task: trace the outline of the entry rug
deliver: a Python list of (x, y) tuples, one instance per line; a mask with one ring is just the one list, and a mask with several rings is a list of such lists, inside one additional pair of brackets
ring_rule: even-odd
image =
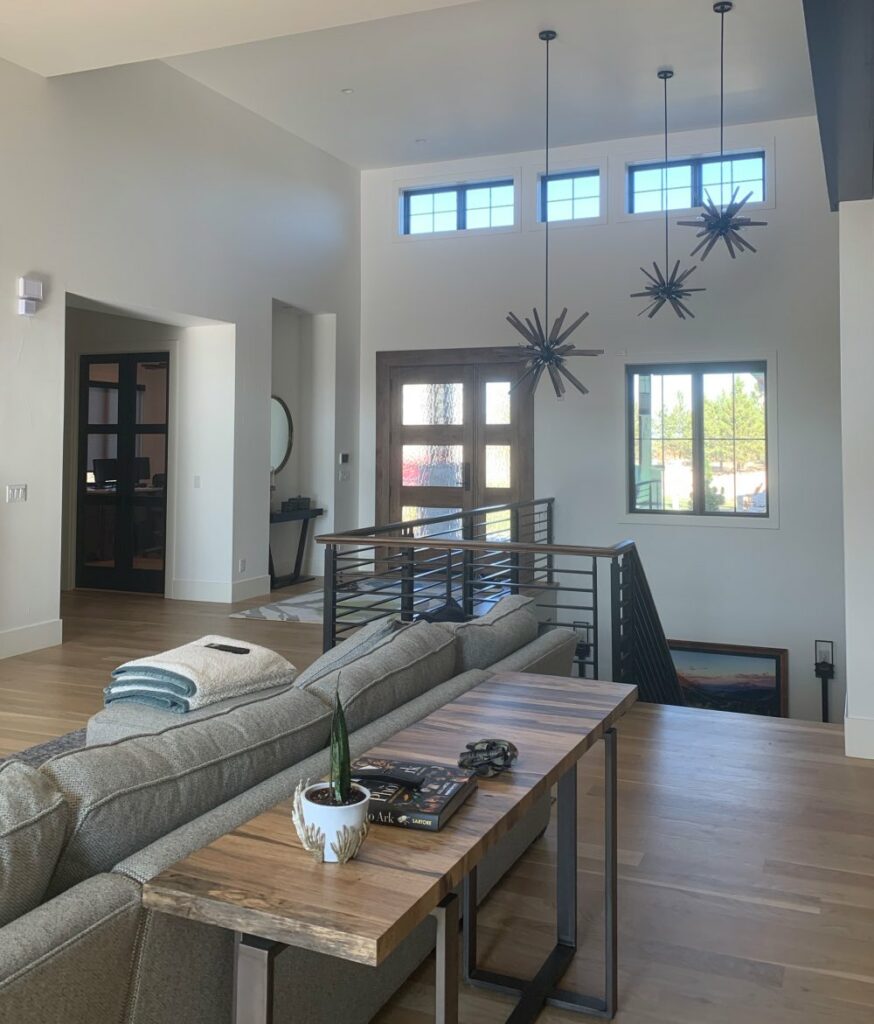
[[(378, 588), (372, 585), (362, 585), (360, 596), (345, 591), (338, 603), (338, 622), (349, 625), (363, 625), (390, 612), (401, 612), (400, 582), (389, 587), (383, 585)], [(230, 617), (319, 624), (323, 622), (323, 591), (319, 590), (233, 613)], [(440, 607), (444, 603), (445, 597), (441, 596), (416, 603), (416, 613)]]

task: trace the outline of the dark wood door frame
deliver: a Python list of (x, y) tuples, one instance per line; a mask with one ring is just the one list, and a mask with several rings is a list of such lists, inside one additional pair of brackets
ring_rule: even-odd
[[(81, 355), (79, 362), (80, 370), (76, 477), (77, 483), (76, 550), (76, 587), (164, 594), (168, 552), (166, 542), (170, 371), (170, 352), (133, 352)], [(89, 434), (115, 435), (116, 439), (116, 456), (119, 474), (113, 499), (106, 502), (116, 509), (115, 520), (114, 566), (106, 567), (87, 566), (84, 553), (86, 515), (85, 508), (89, 495), (86, 480)], [(133, 567), (133, 516), (135, 505), (146, 503), (159, 506), (163, 519), (164, 552), (162, 569), (142, 569)], [(165, 362), (167, 369), (164, 420), (162, 424), (138, 423), (136, 415), (136, 371), (140, 362)], [(135, 492), (134, 465), (137, 434), (164, 435), (164, 482), (162, 495), (137, 498)], [(89, 424), (90, 368), (93, 364), (118, 363), (118, 398), (116, 422), (107, 424)]]
[[(391, 421), (389, 411), (392, 407), (391, 382), (391, 371), (397, 368), (492, 365), (505, 363), (521, 374), (525, 364), (525, 355), (519, 346), (376, 352), (376, 493), (375, 524), (386, 525), (391, 506), (390, 483)], [(516, 398), (518, 437), (529, 439), (529, 444), (521, 447), (517, 466), (518, 492), (526, 497), (534, 497), (534, 473), (533, 456), (534, 428), (533, 397), (523, 387)]]

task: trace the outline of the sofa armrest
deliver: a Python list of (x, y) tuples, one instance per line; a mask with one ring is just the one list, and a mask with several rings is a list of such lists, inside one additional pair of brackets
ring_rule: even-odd
[(128, 996), (140, 924), (143, 917), (140, 886), (118, 875), (100, 874), (77, 885), (0, 929), (0, 1020), (24, 1024), (116, 1024), (123, 1016)]

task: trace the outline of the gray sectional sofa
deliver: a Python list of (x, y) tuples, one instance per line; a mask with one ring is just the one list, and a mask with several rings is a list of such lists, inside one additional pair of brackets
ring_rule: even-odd
[[(289, 685), (180, 716), (136, 706), (110, 706), (90, 721), (87, 747), (51, 759), (38, 770), (11, 761), (0, 767), (0, 1021), (7, 1024), (231, 1024), (232, 936), (227, 932), (142, 909), (141, 885), (173, 863), (290, 796), (299, 780), (327, 774), (330, 701), (339, 686), (348, 710), (353, 757), (502, 670), (570, 675), (576, 637), (568, 630), (540, 632), (529, 601), (516, 597), (503, 600), (488, 617), (463, 626), (417, 623), (400, 629), (372, 626), (328, 654)], [(366, 1023), (434, 947), (433, 923), (429, 920), (378, 970), (290, 948), (276, 959), (275, 1021), (308, 1024), (336, 1021)], [(547, 802), (509, 833), (479, 872), (481, 897), (544, 829), (550, 810)]]

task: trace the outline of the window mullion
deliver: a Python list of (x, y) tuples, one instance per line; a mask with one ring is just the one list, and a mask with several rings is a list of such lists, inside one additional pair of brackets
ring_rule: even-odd
[(703, 371), (695, 371), (692, 375), (692, 427), (693, 513), (700, 515), (705, 513), (705, 490), (704, 426)]
[(467, 192), (467, 187), (460, 187), (457, 192), (457, 226), (458, 230), (464, 230), (467, 226), (467, 210), (466, 206)]

